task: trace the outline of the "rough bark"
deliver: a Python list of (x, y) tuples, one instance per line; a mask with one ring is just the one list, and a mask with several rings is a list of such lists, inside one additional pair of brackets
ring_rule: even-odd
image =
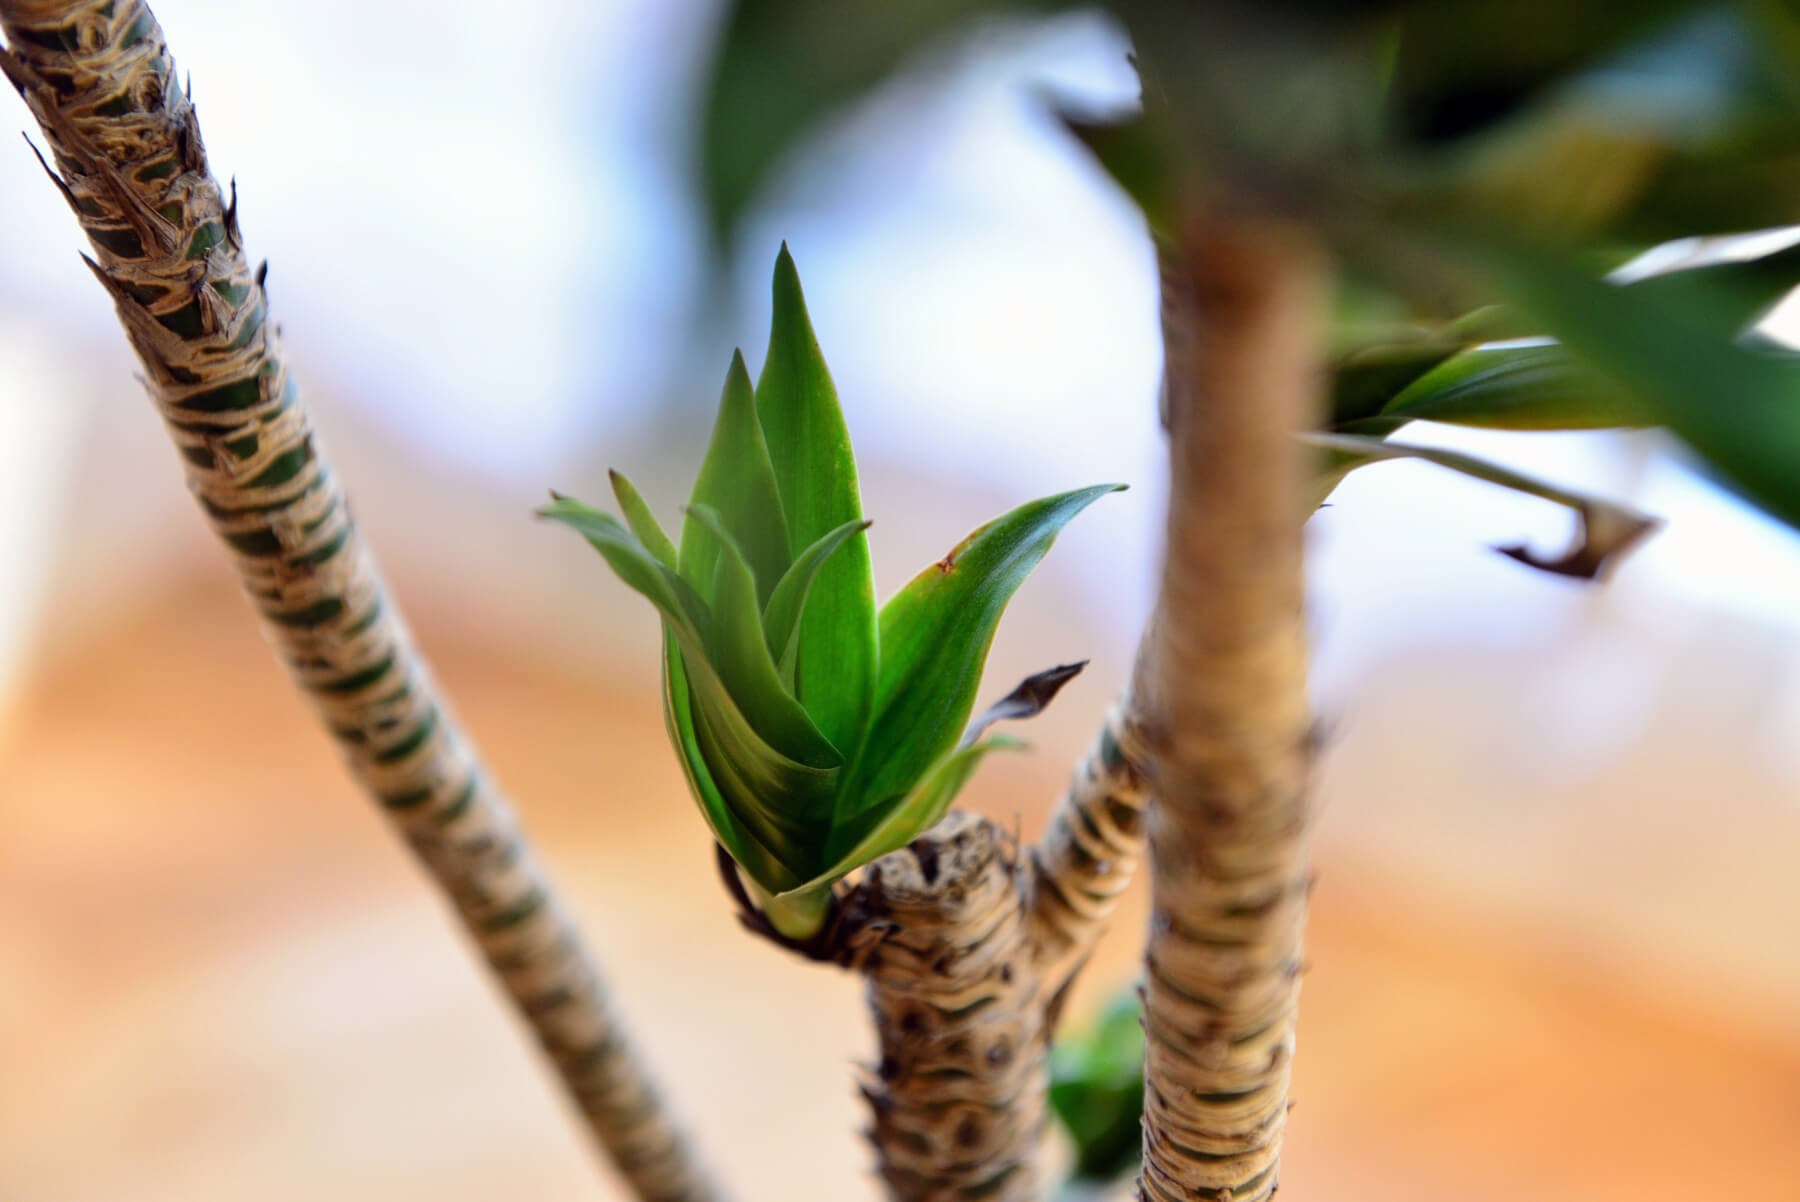
[(953, 814), (906, 849), (876, 862), (859, 890), (860, 928), (880, 938), (864, 967), (881, 1056), (864, 1088), (874, 1114), (870, 1135), (890, 1198), (907, 1202), (1025, 1202), (1040, 1195), (1038, 1148), (1046, 1116), (1046, 1035), (1055, 1018), (1033, 965), (1017, 864), (994, 824), (967, 814)]
[(1031, 860), (1029, 912), (1034, 949), (1040, 972), (1065, 982), (1077, 972), (1099, 938), (1139, 865), (1145, 837), (1144, 813), (1147, 802), (1143, 766), (1146, 761), (1138, 699), (1135, 685), (1111, 709), (1090, 753), (1075, 767), (1072, 780)]
[(1146, 1116), (1141, 1197), (1152, 1202), (1251, 1202), (1274, 1194), (1287, 1112), (1308, 878), (1306, 855), (1312, 739), (1306, 691), (1302, 585), (1303, 465), (1295, 434), (1313, 426), (1324, 379), (1318, 359), (1327, 274), (1322, 254), (1303, 231), (1273, 221), (1216, 214), (1165, 257), (1166, 422), (1171, 453), (1168, 540), (1156, 623), (1145, 652), (1145, 737), (1151, 751), (1153, 912), (1146, 961)]
[(807, 951), (863, 972), (880, 1054), (863, 1087), (874, 1117), (868, 1132), (889, 1197), (901, 1202), (1031, 1202), (1045, 1195), (1041, 1144), (1047, 1119), (1047, 1056), (1065, 995), (1130, 879), (1143, 842), (1141, 746), (1129, 699), (1114, 708), (1090, 755), (1081, 763), (1042, 843), (1021, 862), (1007, 836), (986, 819), (956, 812), (908, 847), (877, 862), (843, 900), (823, 939)]
[(146, 385), (181, 456), (191, 490), (229, 552), (274, 647), (344, 753), (353, 774), (398, 828), (445, 895), (553, 1063), (595, 1135), (640, 1198), (661, 1202), (695, 1202), (715, 1196), (666, 1112), (605, 997), (593, 963), (499, 794), (428, 676), (317, 444), (267, 311), (262, 279), (243, 255), (236, 213), (209, 172), (193, 107), (181, 89), (160, 28), (142, 0), (0, 0), (0, 23), (10, 48), (0, 62), (43, 128), (53, 155), (52, 179), (77, 214), (95, 252), (88, 265), (110, 294), (142, 364)]

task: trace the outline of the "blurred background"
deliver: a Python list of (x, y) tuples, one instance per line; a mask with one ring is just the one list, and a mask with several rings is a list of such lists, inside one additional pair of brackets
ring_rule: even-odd
[[(528, 517), (549, 486), (600, 500), (607, 465), (627, 467), (669, 521), (702, 450), (731, 346), (760, 361), (775, 248), (789, 241), (859, 449), (883, 596), (984, 519), (1030, 496), (1104, 480), (1133, 484), (1077, 521), (1014, 603), (990, 661), (989, 696), (1043, 666), (1089, 655), (1093, 665), (1027, 733), (1035, 750), (984, 767), (966, 802), (1034, 836), (1124, 674), (1152, 587), (1161, 501), (1155, 270), (1136, 212), (1051, 127), (1040, 89), (1125, 106), (1136, 92), (1117, 32), (1090, 19), (1003, 28), (936, 54), (808, 145), (768, 192), (723, 279), (711, 271), (690, 181), (688, 132), (715, 15), (705, 0), (518, 0), (505, 14), (462, 0), (324, 0), (288, 5), (166, 0), (156, 7), (193, 88), (217, 172), (238, 178), (244, 225), (323, 436), (433, 664), (571, 897), (650, 1053), (742, 1199), (872, 1198), (853, 1074), (872, 1046), (853, 979), (783, 959), (736, 931), (660, 723), (653, 618), (577, 541)], [(1420, 427), (1418, 433), (1647, 508), (1669, 524), (1599, 589), (1527, 571), (1487, 545), (1567, 539), (1564, 513), (1415, 463), (1356, 474), (1311, 525), (1317, 704), (1329, 727), (1310, 963), (1285, 1185), (1296, 1199), (1800, 1199), (1800, 542), (1710, 486), (1658, 435), (1495, 435)], [(0, 162), (0, 814), (0, 1198), (8, 1202), (615, 1197), (417, 871), (348, 780), (265, 648), (193, 506), (102, 294), (77, 262), (77, 229), (23, 146)], [(1139, 889), (1083, 982), (1076, 1015), (1132, 979), (1144, 917)]]

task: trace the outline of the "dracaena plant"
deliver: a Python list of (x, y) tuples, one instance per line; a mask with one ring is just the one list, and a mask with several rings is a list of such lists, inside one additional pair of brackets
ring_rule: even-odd
[(1004, 708), (969, 723), (981, 672), (1003, 608), (1070, 518), (1117, 485), (1094, 486), (1031, 501), (980, 527), (877, 609), (854, 456), (837, 396), (808, 317), (796, 268), (784, 245), (775, 267), (772, 332), (762, 375), (753, 386), (740, 353), (730, 364), (713, 433), (675, 541), (665, 533), (638, 491), (617, 471), (610, 476), (623, 521), (560, 494), (539, 513), (574, 528), (596, 548), (623, 582), (653, 603), (664, 631), (664, 700), (667, 728), (691, 791), (716, 839), (740, 866), (751, 893), (775, 929), (791, 939), (810, 938), (824, 923), (835, 882), (935, 825), (985, 754), (1014, 741), (983, 733)]

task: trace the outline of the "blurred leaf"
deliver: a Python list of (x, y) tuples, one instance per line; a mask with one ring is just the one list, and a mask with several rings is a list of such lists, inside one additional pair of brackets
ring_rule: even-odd
[[(787, 557), (793, 559), (843, 525), (863, 520), (855, 456), (837, 394), (812, 327), (795, 263), (784, 244), (774, 269), (771, 337), (754, 400), (787, 524)], [(875, 687), (878, 654), (876, 609), (870, 552), (866, 535), (859, 530), (821, 567), (801, 614), (792, 677), (797, 697), (825, 735), (848, 756), (854, 756), (864, 734)]]
[(689, 518), (683, 524), (679, 555), (681, 575), (710, 603), (713, 598), (714, 578), (724, 549), (692, 515), (693, 507), (706, 506), (718, 513), (743, 552), (755, 578), (758, 611), (789, 564), (787, 529), (769, 453), (758, 418), (751, 382), (741, 354), (734, 352), (709, 446), (691, 494)]
[(734, 225), (781, 158), (833, 112), (856, 101), (878, 86), (919, 50), (945, 36), (965, 31), (974, 19), (1012, 13), (1049, 12), (1072, 6), (1065, 0), (908, 0), (904, 3), (849, 4), (836, 0), (737, 0), (729, 6), (710, 71), (702, 119), (700, 176), (717, 241), (726, 243)]
[(1490, 276), (1573, 350), (1645, 401), (1659, 420), (1685, 439), (1729, 486), (1790, 525), (1800, 525), (1800, 364), (1792, 356), (1751, 349), (1739, 344), (1747, 292), (1733, 286), (1731, 273), (1715, 270), (1680, 272), (1621, 288), (1590, 277), (1550, 250), (1490, 243), (1473, 249)]
[(771, 654), (775, 657), (783, 683), (792, 689), (798, 641), (796, 634), (814, 583), (823, 565), (855, 535), (869, 528), (871, 524), (868, 520), (851, 520), (826, 534), (802, 551), (776, 586), (765, 609), (763, 622)]
[(870, 733), (840, 801), (839, 822), (906, 790), (910, 782), (955, 745), (971, 713), (987, 652), (1006, 603), (1048, 550), (1065, 524), (1100, 496), (1121, 489), (1122, 485), (1103, 485), (1060, 494), (1025, 504), (974, 531), (938, 562), (925, 569), (883, 606), (880, 616), (880, 676)]
[(1065, 685), (1080, 673), (1088, 663), (1084, 661), (1057, 666), (1034, 674), (1024, 680), (1009, 693), (973, 719), (964, 730), (959, 746), (967, 746), (976, 742), (989, 727), (1000, 721), (1023, 720), (1035, 717), (1042, 713)]
[(1579, 527), (1570, 549), (1555, 558), (1544, 558), (1523, 545), (1495, 548), (1510, 557), (1543, 571), (1583, 579), (1596, 578), (1616, 559), (1661, 525), (1660, 521), (1625, 506), (1564, 489), (1475, 456), (1440, 448), (1395, 443), (1372, 438), (1330, 434), (1303, 435), (1309, 444), (1347, 457), (1350, 468), (1383, 460), (1418, 459), (1494, 484), (1567, 507), (1576, 513)]
[(1143, 1070), (1145, 1043), (1141, 1021), (1142, 1007), (1134, 989), (1115, 996), (1092, 1027), (1062, 1035), (1052, 1049), (1050, 1059), (1050, 1105), (1075, 1144), (1074, 1178), (1095, 1183), (1118, 1180), (1135, 1170), (1141, 1155), (1141, 1117), (1143, 1109)]
[(1058, 109), (1054, 100), (1046, 97), (1047, 105), (1056, 110), (1063, 127), (1089, 152), (1100, 167), (1136, 204), (1159, 239), (1172, 236), (1177, 228), (1179, 190), (1174, 176), (1180, 157), (1171, 141), (1172, 135), (1157, 120), (1142, 112), (1120, 117), (1097, 119), (1066, 109)]
[(1524, 231), (1552, 232), (1565, 238), (1580, 234), (1646, 246), (1680, 236), (1761, 228), (1800, 220), (1800, 103), (1762, 41), (1765, 25), (1747, 5), (1676, 5), (1645, 35), (1584, 60), (1499, 121), (1442, 152), (1394, 157), (1401, 209), (1439, 217), (1454, 211)]
[(1390, 431), (1413, 419), (1476, 427), (1515, 430), (1571, 430), (1650, 425), (1649, 413), (1603, 376), (1589, 368), (1558, 343), (1535, 340), (1529, 344), (1483, 344), (1458, 353), (1411, 382), (1389, 401), (1372, 421), (1360, 423), (1351, 433)]

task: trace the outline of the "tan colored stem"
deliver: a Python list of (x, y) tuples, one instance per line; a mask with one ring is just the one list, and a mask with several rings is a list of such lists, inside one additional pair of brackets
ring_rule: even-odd
[(1075, 974), (1094, 946), (1136, 871), (1145, 840), (1144, 813), (1148, 801), (1144, 779), (1145, 751), (1135, 689), (1130, 689), (1112, 708), (1090, 752), (1076, 767), (1070, 784), (1032, 858), (1029, 916), (1039, 972), (1064, 983)]
[(1054, 999), (1043, 996), (1043, 978), (1033, 969), (1019, 875), (1002, 833), (985, 819), (955, 812), (907, 848), (873, 864), (853, 898), (860, 930), (877, 941), (863, 964), (881, 1057), (864, 1089), (875, 1116), (869, 1133), (888, 1194), (899, 1202), (1031, 1202), (1041, 1194), (1039, 1147), (1046, 1116), (1048, 1032), (1054, 1021)]
[(880, 1046), (880, 1060), (864, 1090), (875, 1115), (869, 1135), (876, 1149), (879, 1172), (895, 1202), (1032, 1202), (1044, 1195), (1040, 1149), (1047, 1116), (1047, 1055), (1064, 997), (1131, 876), (1143, 843), (1141, 746), (1130, 703), (1116, 705), (1089, 756), (1080, 766), (1044, 840), (1023, 865), (1014, 862), (1005, 836), (988, 820), (955, 812), (912, 845), (875, 863), (848, 899), (837, 956), (863, 970)]
[(0, 0), (0, 22), (10, 49), (0, 60), (42, 126), (54, 155), (53, 179), (75, 210), (95, 250), (90, 265), (110, 294), (143, 367), (146, 384), (180, 453), (190, 487), (230, 554), (274, 647), (343, 751), (353, 774), (390, 817), (449, 900), (621, 1174), (646, 1202), (699, 1202), (716, 1197), (667, 1114), (601, 989), (594, 964), (499, 794), (428, 676), (319, 449), (267, 312), (261, 280), (243, 255), (235, 211), (210, 173), (193, 108), (181, 89), (160, 29), (142, 0)]
[(1154, 910), (1146, 959), (1147, 1089), (1142, 1197), (1153, 1202), (1252, 1202), (1275, 1193), (1286, 1114), (1306, 901), (1311, 739), (1302, 607), (1303, 466), (1295, 432), (1312, 428), (1322, 396), (1321, 339), (1327, 272), (1321, 253), (1305, 232), (1273, 221), (1216, 217), (1165, 260), (1166, 412), (1171, 464), (1168, 540), (1158, 613), (1146, 655), (1146, 733), (1153, 752), (1150, 834)]

